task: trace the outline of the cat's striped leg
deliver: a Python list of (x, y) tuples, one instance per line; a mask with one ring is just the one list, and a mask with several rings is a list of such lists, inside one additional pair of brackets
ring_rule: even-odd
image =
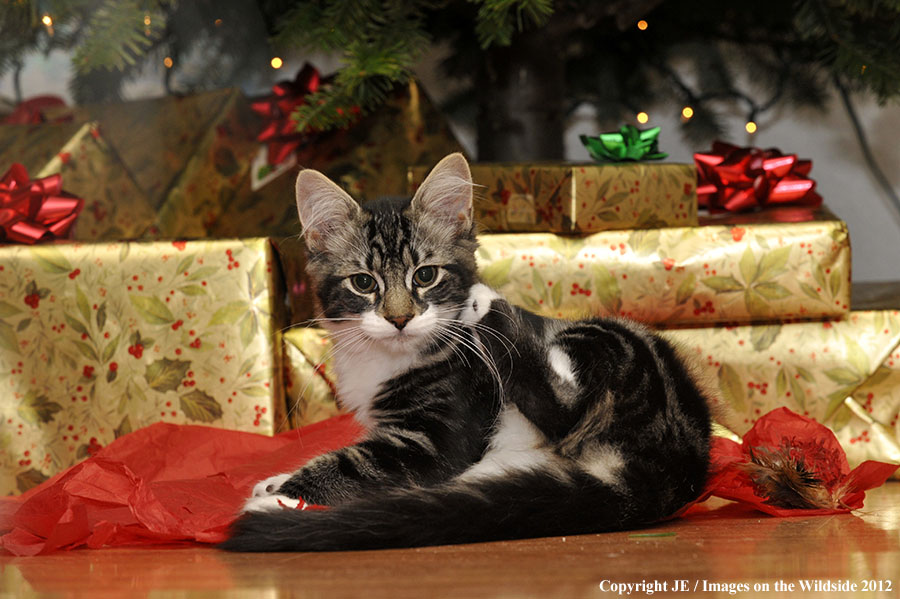
[(396, 427), (375, 428), (368, 438), (360, 443), (325, 454), (314, 459), (298, 471), (285, 479), (283, 475), (262, 482), (257, 487), (263, 495), (270, 492), (277, 496), (303, 500), (310, 504), (335, 505), (360, 496), (377, 489), (383, 489), (391, 486), (429, 484), (449, 478), (466, 466), (455, 466), (445, 458), (425, 432)]

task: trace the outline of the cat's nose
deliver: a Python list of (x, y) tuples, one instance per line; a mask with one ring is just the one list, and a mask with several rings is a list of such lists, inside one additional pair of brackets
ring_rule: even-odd
[(402, 330), (414, 316), (410, 314), (402, 315), (386, 317), (386, 319), (394, 325), (398, 330)]

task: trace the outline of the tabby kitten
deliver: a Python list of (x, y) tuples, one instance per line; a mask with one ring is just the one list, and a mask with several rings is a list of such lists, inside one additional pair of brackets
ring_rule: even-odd
[[(478, 280), (474, 253), (477, 245), (472, 214), (472, 181), (465, 158), (455, 153), (439, 162), (411, 200), (373, 202), (362, 207), (319, 172), (303, 170), (297, 179), (297, 202), (308, 250), (308, 265), (333, 341), (339, 401), (367, 428), (363, 441), (312, 460), (299, 470), (259, 482), (223, 548), (240, 551), (318, 551), (404, 547), (610, 531), (643, 526), (671, 515), (701, 492), (707, 475), (710, 421), (706, 398), (670, 345), (649, 331), (626, 320), (591, 319), (573, 322), (543, 318), (511, 305)], [(290, 509), (302, 502), (332, 506), (319, 512)]]

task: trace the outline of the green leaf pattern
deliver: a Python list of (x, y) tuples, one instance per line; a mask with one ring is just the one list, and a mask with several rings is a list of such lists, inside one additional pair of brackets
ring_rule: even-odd
[(628, 316), (645, 322), (677, 324), (749, 323), (765, 319), (817, 319), (839, 317), (849, 309), (850, 245), (835, 243), (833, 234), (846, 228), (842, 222), (823, 216), (819, 221), (784, 224), (773, 223), (733, 224), (725, 220), (697, 227), (602, 232), (582, 237), (567, 237), (546, 233), (488, 234), (480, 236), (477, 258), (484, 280), (516, 304), (549, 316), (575, 318), (588, 314)]
[(760, 416), (777, 407), (784, 406), (821, 422), (833, 429), (847, 451), (852, 465), (867, 459), (900, 460), (900, 339), (900, 311), (851, 312), (845, 319), (825, 322), (797, 322), (778, 325), (690, 328), (662, 331), (664, 335), (695, 356), (704, 378), (718, 382), (712, 389), (731, 411), (724, 424), (740, 435), (745, 433)]
[[(0, 444), (0, 494), (16, 493), (38, 473), (45, 478), (77, 462), (91, 437), (104, 446), (126, 432), (160, 420), (177, 423), (200, 422), (226, 428), (271, 434), (288, 424), (280, 400), (281, 389), (279, 357), (272, 344), (280, 341), (280, 303), (274, 302), (273, 249), (265, 238), (185, 242), (121, 243), (2, 248), (0, 280), (0, 369), (5, 375), (0, 417), (10, 432), (8, 443)], [(36, 308), (24, 299), (40, 291)]]

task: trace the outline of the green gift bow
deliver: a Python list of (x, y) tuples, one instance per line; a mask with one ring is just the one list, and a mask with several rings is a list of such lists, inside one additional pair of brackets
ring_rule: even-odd
[(656, 127), (645, 130), (641, 130), (634, 126), (625, 124), (619, 131), (604, 133), (592, 137), (581, 135), (580, 139), (594, 160), (602, 162), (610, 162), (652, 160), (658, 160), (666, 158), (669, 154), (658, 151), (658, 136), (660, 132), (660, 127)]

